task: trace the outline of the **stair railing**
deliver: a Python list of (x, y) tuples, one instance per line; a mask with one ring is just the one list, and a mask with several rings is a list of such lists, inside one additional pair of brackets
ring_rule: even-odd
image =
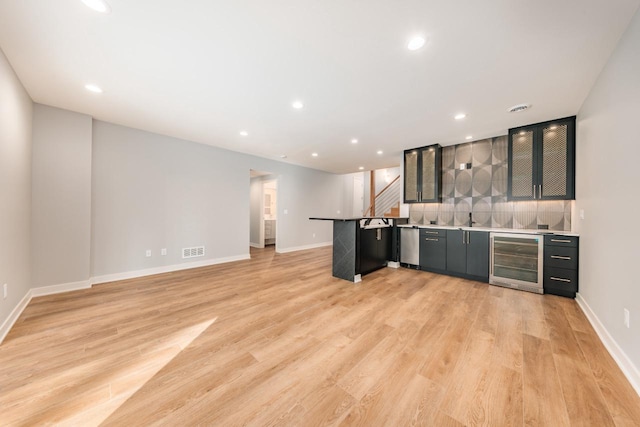
[(400, 200), (400, 175), (399, 175), (394, 179), (378, 193), (375, 196), (374, 202), (365, 212), (363, 216), (375, 216), (379, 213), (383, 215), (396, 206), (399, 206)]

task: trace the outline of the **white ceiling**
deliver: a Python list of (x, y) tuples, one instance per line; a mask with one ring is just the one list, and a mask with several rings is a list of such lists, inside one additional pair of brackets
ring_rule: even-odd
[[(113, 13), (104, 16), (89, 9), (79, 0), (0, 0), (0, 45), (34, 101), (88, 114), (102, 120), (278, 160), (285, 153), (287, 162), (338, 173), (399, 165), (402, 150), (434, 143), (448, 145), (463, 142), (468, 134), (475, 139), (504, 134), (509, 127), (575, 115), (637, 8), (640, 0), (464, 0), (460, 1), (252, 0), (109, 0)], [(428, 38), (426, 46), (416, 52), (405, 49), (409, 38), (419, 32)], [(519, 114), (506, 113), (508, 106), (530, 102), (534, 108)], [(83, 88), (88, 82), (101, 86), (105, 93), (93, 94)], [(290, 107), (293, 100), (301, 99), (306, 107), (299, 111)], [(467, 119), (455, 122), (453, 115), (465, 111)], [(249, 137), (240, 137), (239, 130), (248, 130)]]

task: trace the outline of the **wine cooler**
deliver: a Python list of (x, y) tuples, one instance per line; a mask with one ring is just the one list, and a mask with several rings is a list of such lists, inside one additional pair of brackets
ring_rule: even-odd
[(490, 236), (490, 284), (543, 294), (543, 236), (532, 234), (498, 233), (492, 232)]

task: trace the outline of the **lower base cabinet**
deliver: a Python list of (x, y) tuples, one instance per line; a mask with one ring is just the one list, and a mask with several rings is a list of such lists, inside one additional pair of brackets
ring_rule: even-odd
[(363, 229), (360, 232), (360, 274), (364, 275), (371, 272), (386, 266), (387, 261), (391, 259), (391, 227)]
[(550, 236), (545, 236), (544, 247), (544, 268), (543, 283), (544, 293), (562, 296), (571, 298), (575, 298), (578, 288), (578, 256), (579, 238), (575, 236), (569, 236), (554, 235)]
[(447, 245), (446, 268), (447, 272), (453, 275), (465, 277), (485, 282), (489, 281), (489, 233), (484, 231), (451, 230), (447, 230)]

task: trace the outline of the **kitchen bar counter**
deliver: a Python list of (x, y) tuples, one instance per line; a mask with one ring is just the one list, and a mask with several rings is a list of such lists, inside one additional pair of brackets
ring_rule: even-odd
[(333, 261), (332, 270), (333, 276), (356, 283), (361, 281), (361, 276), (386, 266), (388, 261), (396, 258), (396, 251), (392, 250), (397, 246), (396, 227), (398, 223), (406, 223), (408, 218), (370, 217), (313, 217), (309, 220), (327, 220), (333, 222)]

